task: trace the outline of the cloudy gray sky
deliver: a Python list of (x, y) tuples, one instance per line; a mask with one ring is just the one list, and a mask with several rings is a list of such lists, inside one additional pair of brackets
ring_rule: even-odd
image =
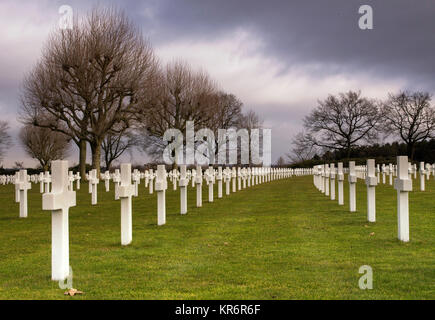
[[(316, 106), (317, 100), (342, 91), (361, 90), (365, 96), (384, 99), (388, 93), (403, 89), (434, 91), (435, 77), (435, 1), (385, 0), (380, 1), (332, 0), (267, 1), (249, 0), (181, 0), (107, 1), (25, 1), (1, 0), (0, 8), (0, 119), (10, 121), (15, 146), (10, 149), (4, 161), (4, 166), (10, 166), (16, 161), (23, 161), (29, 166), (37, 164), (24, 154), (16, 138), (20, 126), (16, 119), (19, 105), (19, 88), (24, 75), (38, 59), (45, 40), (50, 32), (58, 23), (60, 5), (71, 5), (75, 14), (82, 14), (98, 3), (102, 5), (117, 4), (140, 26), (163, 62), (178, 58), (185, 59), (195, 67), (206, 69), (224, 90), (235, 94), (244, 102), (245, 108), (255, 110), (264, 120), (264, 126), (272, 129), (272, 146), (273, 160), (288, 152), (291, 135), (300, 130), (302, 117)], [(358, 28), (359, 7), (365, 3), (373, 7), (374, 30), (362, 30)], [(144, 163), (143, 157), (136, 153), (133, 162)], [(77, 163), (77, 157), (72, 155), (71, 160)]]

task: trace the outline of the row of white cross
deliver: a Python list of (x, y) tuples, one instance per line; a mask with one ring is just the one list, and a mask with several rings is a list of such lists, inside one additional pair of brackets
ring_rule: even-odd
[[(295, 175), (312, 174), (312, 169), (264, 168), (216, 168), (210, 167), (203, 173), (201, 166), (188, 171), (185, 166), (180, 166), (180, 171), (174, 169), (168, 173), (163, 165), (159, 165), (155, 173), (151, 170), (142, 173), (137, 170), (131, 171), (131, 164), (121, 164), (120, 170), (116, 169), (113, 174), (106, 172), (100, 176), (105, 180), (106, 191), (109, 191), (109, 182), (110, 178), (115, 184), (115, 199), (120, 199), (121, 205), (121, 245), (129, 245), (132, 240), (132, 197), (138, 195), (138, 188), (141, 178), (145, 179), (145, 184), (149, 184), (150, 192), (157, 191), (157, 222), (159, 226), (166, 223), (166, 205), (165, 193), (167, 189), (167, 178), (169, 177), (176, 189), (177, 182), (180, 189), (180, 214), (187, 214), (187, 187), (190, 179), (196, 187), (197, 196), (196, 203), (197, 207), (202, 207), (202, 185), (204, 178), (208, 186), (209, 202), (213, 202), (213, 186), (216, 180), (218, 184), (218, 198), (222, 198), (222, 182), (226, 183), (226, 194), (230, 195), (230, 184), (232, 179), (232, 192), (258, 184)], [(73, 189), (73, 182), (77, 181), (76, 188), (80, 188), (80, 176), (68, 171), (68, 161), (57, 160), (52, 162), (52, 173), (47, 172), (33, 179), (28, 176), (26, 170), (20, 170), (13, 182), (19, 190), (20, 212), (20, 217), (27, 217), (27, 190), (31, 188), (30, 181), (43, 183), (45, 192), (42, 197), (42, 209), (52, 211), (52, 280), (63, 280), (67, 278), (69, 273), (69, 235), (68, 218), (69, 208), (76, 205), (76, 193)], [(85, 176), (89, 182), (89, 191), (92, 195), (92, 204), (97, 204), (97, 186), (99, 182), (96, 170), (92, 170)]]
[[(409, 240), (409, 207), (408, 194), (412, 189), (412, 174), (416, 179), (416, 165), (411, 165), (408, 161), (407, 156), (397, 156), (397, 165), (388, 164), (388, 166), (382, 165), (382, 172), (378, 163), (375, 169), (375, 160), (368, 158), (366, 166), (355, 166), (355, 161), (350, 161), (348, 170), (344, 170), (343, 163), (339, 162), (337, 169), (334, 164), (317, 165), (313, 167), (313, 174), (314, 184), (318, 189), (332, 200), (335, 200), (335, 180), (338, 180), (338, 205), (344, 205), (343, 185), (344, 179), (344, 171), (348, 172), (349, 192), (349, 208), (350, 212), (356, 212), (356, 183), (358, 178), (364, 179), (367, 187), (367, 218), (369, 222), (376, 222), (376, 198), (375, 189), (380, 180), (380, 173), (382, 173), (382, 180), (385, 185), (385, 175), (389, 174), (391, 186), (393, 174), (398, 177), (394, 181), (394, 187), (397, 191), (398, 239), (407, 243)], [(426, 164), (426, 168), (422, 161), (419, 169), (420, 177), (420, 190), (425, 191), (425, 179), (429, 179), (431, 171), (435, 178), (435, 165)]]

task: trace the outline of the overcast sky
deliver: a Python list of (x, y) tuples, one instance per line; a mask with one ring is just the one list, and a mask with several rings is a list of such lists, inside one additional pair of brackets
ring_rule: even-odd
[[(16, 119), (19, 105), (19, 90), (22, 79), (39, 58), (44, 42), (59, 20), (59, 6), (66, 4), (72, 7), (75, 14), (83, 14), (98, 3), (104, 5), (114, 3), (125, 11), (142, 29), (163, 62), (180, 57), (196, 67), (206, 69), (225, 91), (233, 93), (243, 101), (244, 108), (256, 111), (264, 120), (264, 126), (272, 129), (272, 151), (273, 161), (289, 151), (291, 136), (301, 129), (301, 119), (326, 95), (351, 90), (361, 90), (364, 96), (384, 99), (388, 93), (404, 89), (434, 91), (435, 77), (435, 2), (431, 0), (412, 1), (408, 0), (357, 1), (343, 0), (258, 1), (254, 0), (184, 0), (100, 1), (30, 1), (0, 0), (0, 119), (9, 121), (14, 142), (4, 161), (6, 167), (23, 160), (28, 167), (37, 164), (25, 155), (16, 137), (20, 127)], [(372, 5), (374, 25), (372, 30), (362, 30), (358, 28), (359, 7), (365, 4)], [(135, 154), (133, 163), (144, 163), (145, 157)], [(74, 154), (70, 159), (77, 164), (79, 158)]]

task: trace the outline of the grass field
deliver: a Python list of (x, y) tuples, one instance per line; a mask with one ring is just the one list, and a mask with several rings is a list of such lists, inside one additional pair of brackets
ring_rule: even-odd
[[(83, 296), (65, 297), (57, 282), (51, 281), (51, 213), (42, 211), (39, 185), (33, 185), (29, 195), (29, 215), (27, 219), (19, 219), (19, 206), (14, 201), (14, 186), (0, 186), (0, 299), (435, 299), (435, 181), (432, 176), (424, 192), (420, 192), (418, 182), (414, 180), (414, 191), (410, 195), (410, 243), (400, 243), (397, 238), (396, 192), (391, 185), (379, 185), (376, 190), (377, 210), (377, 223), (368, 223), (366, 217), (366, 187), (361, 179), (357, 186), (357, 213), (348, 212), (348, 185), (345, 181), (345, 206), (340, 206), (314, 188), (311, 175), (257, 185), (218, 200), (215, 192), (215, 203), (208, 203), (208, 193), (204, 185), (203, 208), (195, 208), (195, 190), (188, 188), (188, 215), (179, 215), (179, 191), (173, 191), (169, 182), (167, 194), (167, 225), (157, 227), (156, 194), (149, 195), (142, 182), (139, 188), (139, 197), (133, 199), (133, 243), (125, 248), (120, 246), (120, 202), (114, 201), (113, 184), (109, 193), (104, 192), (104, 182), (99, 183), (98, 206), (91, 206), (87, 184), (83, 183), (77, 195), (77, 206), (70, 210), (70, 261), (73, 271), (73, 287), (85, 292)], [(362, 290), (358, 288), (359, 268), (363, 265), (370, 265), (373, 270), (373, 290)]]

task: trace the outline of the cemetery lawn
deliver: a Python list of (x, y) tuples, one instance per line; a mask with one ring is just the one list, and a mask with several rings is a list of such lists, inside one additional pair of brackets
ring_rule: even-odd
[[(19, 219), (19, 206), (14, 201), (14, 185), (0, 186), (0, 299), (435, 299), (435, 180), (426, 181), (426, 191), (420, 193), (418, 180), (413, 181), (414, 191), (410, 195), (410, 243), (401, 243), (397, 239), (396, 192), (389, 184), (376, 187), (377, 223), (368, 223), (366, 219), (366, 188), (362, 179), (357, 182), (357, 213), (348, 213), (348, 184), (345, 179), (345, 206), (340, 206), (314, 188), (312, 176), (302, 176), (258, 185), (218, 199), (215, 189), (215, 203), (208, 203), (208, 191), (204, 185), (202, 208), (195, 208), (195, 190), (188, 188), (188, 215), (179, 215), (179, 191), (172, 191), (172, 184), (168, 182), (167, 199), (167, 225), (157, 227), (156, 194), (149, 195), (142, 181), (139, 187), (139, 197), (133, 199), (133, 243), (125, 248), (120, 245), (120, 201), (114, 201), (113, 184), (109, 193), (104, 192), (104, 180), (99, 183), (98, 205), (92, 206), (87, 184), (83, 182), (77, 196), (77, 206), (70, 209), (70, 264), (73, 270), (73, 287), (86, 293), (80, 296), (69, 297), (64, 295), (57, 282), (51, 281), (51, 213), (42, 211), (39, 185), (33, 184), (28, 196), (29, 202), (28, 219)], [(373, 290), (361, 290), (358, 285), (359, 269), (364, 264), (373, 268)]]

